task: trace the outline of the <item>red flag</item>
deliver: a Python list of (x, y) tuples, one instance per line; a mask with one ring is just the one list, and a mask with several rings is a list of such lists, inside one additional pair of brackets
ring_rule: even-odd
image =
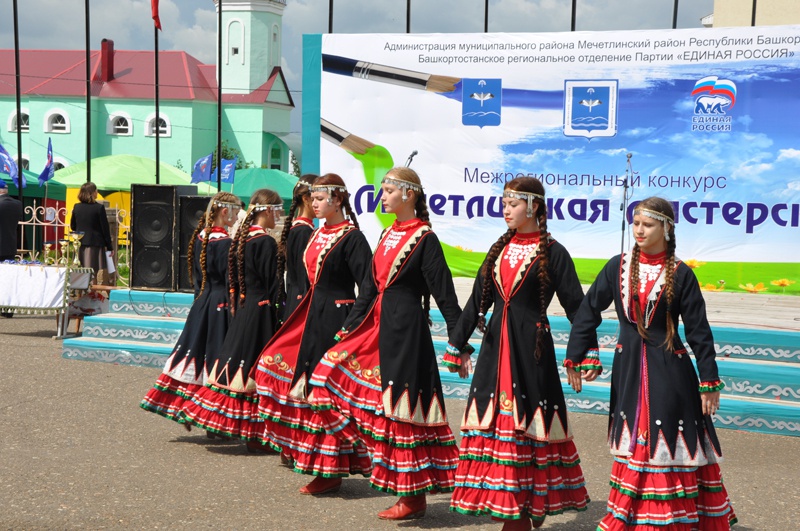
[(154, 21), (155, 27), (160, 30), (162, 29), (160, 20), (159, 15), (159, 9), (158, 4), (159, 0), (151, 0), (152, 17)]

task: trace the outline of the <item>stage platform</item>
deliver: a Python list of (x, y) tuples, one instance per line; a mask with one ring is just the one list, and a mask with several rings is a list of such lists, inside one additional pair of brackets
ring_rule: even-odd
[[(800, 298), (736, 293), (705, 293), (708, 315), (714, 332), (720, 375), (726, 386), (722, 393), (721, 407), (714, 420), (717, 427), (785, 435), (800, 436)], [(82, 336), (64, 340), (62, 354), (64, 358), (161, 368), (179, 336), (193, 299), (191, 294), (122, 290), (113, 290), (110, 296), (110, 313), (85, 318)], [(601, 358), (606, 369), (597, 381), (585, 385), (582, 393), (576, 395), (567, 384), (565, 372), (561, 370), (562, 384), (570, 411), (608, 414), (610, 371), (616, 337), (616, 314), (610, 308), (598, 332), (601, 343)], [(570, 326), (556, 300), (550, 308), (551, 324), (558, 360), (563, 360)], [(443, 368), (440, 373), (446, 398), (467, 398), (469, 380), (463, 380)], [(432, 312), (434, 341), (438, 357), (443, 356), (446, 345), (446, 328), (439, 312)], [(455, 279), (459, 301), (466, 301), (471, 290), (472, 280)], [(478, 349), (481, 338), (476, 330), (470, 342)]]

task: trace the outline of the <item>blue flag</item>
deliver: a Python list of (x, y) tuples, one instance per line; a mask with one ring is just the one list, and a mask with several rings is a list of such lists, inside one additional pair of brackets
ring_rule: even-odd
[(54, 173), (53, 155), (52, 148), (52, 143), (51, 139), (48, 139), (47, 161), (44, 169), (39, 176), (38, 181), (40, 187), (53, 177)]
[(211, 180), (211, 168), (213, 155), (211, 152), (210, 154), (197, 160), (194, 166), (191, 178), (192, 183), (207, 181)]
[[(4, 148), (0, 144), (0, 172), (9, 174), (14, 184), (20, 189), (18, 166), (14, 160)], [(23, 173), (21, 187), (26, 188), (26, 179)]]
[[(237, 154), (233, 160), (225, 159), (221, 159), (221, 167), (222, 175), (220, 180), (221, 182), (232, 183), (234, 182), (235, 169), (237, 164), (238, 158)], [(211, 177), (212, 182), (217, 180), (217, 172), (219, 166), (214, 171)]]

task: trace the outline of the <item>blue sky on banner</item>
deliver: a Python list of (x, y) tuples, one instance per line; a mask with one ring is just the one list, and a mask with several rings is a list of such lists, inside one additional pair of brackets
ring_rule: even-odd
[[(18, 1), (20, 25), (20, 47), (27, 49), (81, 49), (85, 46), (83, 3), (46, 0)], [(160, 18), (163, 29), (159, 36), (161, 50), (184, 50), (205, 63), (215, 63), (216, 41), (213, 37), (216, 26), (214, 0), (160, 0)], [(577, 0), (577, 31), (591, 31), (671, 28), (674, 0)], [(153, 47), (153, 29), (150, 0), (91, 0), (91, 44), (96, 50), (102, 38), (114, 39), (116, 49), (147, 50)], [(563, 0), (489, 0), (489, 30), (493, 32), (545, 32), (570, 30), (571, 2)], [(283, 69), (296, 103), (300, 103), (302, 72), (302, 34), (327, 32), (329, 0), (287, 0), (283, 20)], [(413, 0), (411, 4), (411, 30), (415, 33), (483, 32), (485, 0)], [(404, 33), (406, 24), (406, 3), (395, 0), (334, 0), (334, 33)], [(713, 0), (679, 1), (678, 28), (701, 27), (700, 19), (713, 11)], [(0, 12), (7, 14), (9, 23), (0, 25), (0, 48), (13, 49), (12, 0), (0, 0)], [(41, 13), (47, 13), (50, 20), (59, 22), (48, 26), (48, 31), (41, 31)], [(295, 111), (291, 128), (299, 133), (300, 113)]]

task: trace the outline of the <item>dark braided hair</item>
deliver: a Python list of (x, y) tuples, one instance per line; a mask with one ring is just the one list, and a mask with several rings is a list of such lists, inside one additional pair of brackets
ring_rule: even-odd
[[(666, 337), (663, 345), (669, 352), (673, 352), (673, 341), (676, 334), (676, 329), (671, 312), (674, 296), (675, 250), (676, 246), (674, 224), (667, 222), (666, 226), (669, 239), (666, 243), (665, 272), (665, 290), (667, 301), (666, 324)], [(631, 299), (633, 303), (638, 333), (645, 341), (649, 337), (644, 317), (639, 302), (639, 260), (641, 251), (639, 245), (635, 242), (631, 257), (631, 279), (630, 283)], [(634, 216), (637, 208), (643, 208), (657, 212), (674, 221), (674, 210), (670, 202), (660, 197), (649, 197), (638, 203), (634, 209)]]
[(508, 229), (492, 246), (487, 254), (486, 258), (482, 267), (481, 272), (484, 276), (482, 286), (482, 290), (477, 327), (484, 334), (486, 322), (485, 315), (488, 310), (490, 303), (490, 296), (493, 279), (493, 273), (497, 258), (516, 232), (514, 229)]
[(192, 236), (187, 255), (190, 282), (193, 282), (192, 276), (194, 252), (194, 244), (201, 231), (204, 231), (203, 236), (202, 248), (200, 258), (200, 263), (202, 274), (202, 279), (199, 293), (203, 292), (206, 284), (207, 276), (206, 260), (208, 240), (210, 239), (211, 229), (221, 208), (216, 204), (219, 202), (240, 204), (238, 197), (228, 192), (219, 192), (212, 197), (206, 210), (205, 216), (201, 218)]
[[(252, 205), (279, 204), (283, 203), (278, 193), (268, 189), (259, 189), (252, 195), (248, 211), (240, 226), (229, 252), (229, 269), (230, 303), (232, 312), (243, 305), (246, 297), (246, 285), (244, 253), (252, 224), (266, 211), (256, 211), (252, 209)], [(235, 296), (238, 291), (238, 304)]]
[[(339, 198), (341, 201), (341, 207), (343, 211), (347, 216), (352, 224), (358, 229), (360, 229), (354, 210), (353, 210), (349, 200), (350, 196), (349, 192), (345, 192), (343, 193), (337, 190), (330, 193), (331, 198)], [(314, 186), (319, 186), (328, 185), (345, 187), (346, 186), (343, 179), (338, 174), (329, 173), (320, 177), (314, 181)]]
[[(309, 187), (319, 177), (314, 174), (304, 174), (299, 179), (294, 188), (292, 202), (287, 216), (284, 221), (284, 226), (282, 230), (278, 248), (277, 267), (277, 274), (282, 284), (282, 286), (286, 268), (286, 243), (298, 208), (303, 205), (305, 198), (310, 196)], [(285, 291), (280, 289), (279, 299), (277, 303), (280, 308), (285, 301)]]

